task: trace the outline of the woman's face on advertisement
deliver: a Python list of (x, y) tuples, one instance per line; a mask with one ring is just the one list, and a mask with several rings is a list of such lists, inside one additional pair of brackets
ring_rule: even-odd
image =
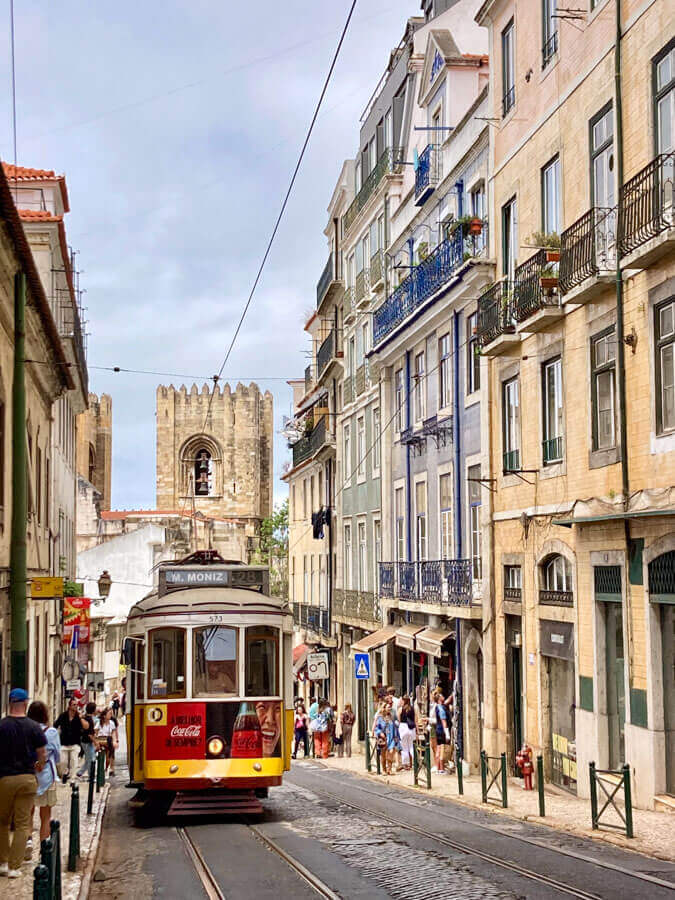
[(255, 706), (261, 729), (263, 741), (263, 757), (271, 757), (274, 753), (279, 740), (281, 731), (280, 710), (280, 704), (276, 701), (259, 701)]

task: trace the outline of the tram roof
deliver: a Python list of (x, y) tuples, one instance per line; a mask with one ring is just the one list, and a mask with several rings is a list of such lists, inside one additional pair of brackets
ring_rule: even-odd
[(187, 587), (180, 589), (176, 589), (162, 596), (155, 589), (132, 607), (128, 615), (128, 620), (138, 619), (147, 616), (152, 616), (206, 613), (216, 610), (229, 613), (276, 613), (291, 614), (287, 599), (264, 595), (257, 591), (238, 588)]

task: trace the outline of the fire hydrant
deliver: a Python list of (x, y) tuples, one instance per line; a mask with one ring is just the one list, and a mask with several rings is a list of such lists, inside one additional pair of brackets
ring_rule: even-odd
[(516, 764), (520, 770), (524, 781), (523, 790), (533, 790), (532, 777), (533, 773), (532, 750), (528, 745), (524, 744), (520, 750), (516, 755)]

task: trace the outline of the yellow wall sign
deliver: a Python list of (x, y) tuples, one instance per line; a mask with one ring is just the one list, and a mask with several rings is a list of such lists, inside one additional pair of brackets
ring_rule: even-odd
[(36, 577), (31, 580), (31, 597), (34, 599), (43, 599), (59, 597), (63, 597), (64, 591), (64, 579), (61, 577), (48, 577)]

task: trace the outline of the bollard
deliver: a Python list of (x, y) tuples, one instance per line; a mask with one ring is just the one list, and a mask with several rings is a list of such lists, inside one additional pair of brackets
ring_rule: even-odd
[(56, 820), (51, 820), (50, 825), (50, 833), (54, 850), (53, 889), (53, 900), (61, 900), (62, 896), (61, 857), (60, 821)]
[(418, 787), (419, 769), (419, 757), (418, 753), (419, 749), (419, 745), (416, 740), (413, 745), (413, 765), (414, 785)]
[(487, 760), (485, 751), (481, 749), (480, 756), (481, 782), (482, 803), (487, 803)]
[(105, 784), (105, 751), (100, 751), (97, 755), (97, 766), (96, 789), (97, 794)]
[(625, 808), (625, 814), (626, 834), (628, 838), (634, 838), (633, 827), (632, 804), (632, 794), (630, 780), (630, 768), (629, 764), (624, 764), (623, 769), (624, 790)]
[(50, 874), (47, 866), (41, 863), (34, 868), (33, 900), (51, 900), (52, 894), (50, 887)]
[(366, 765), (366, 769), (369, 774), (372, 768), (371, 761), (371, 756), (370, 737), (368, 732), (366, 730), (365, 737), (365, 747)]
[(593, 761), (589, 763), (590, 791), (592, 823), (592, 829), (598, 829), (598, 822), (597, 789), (595, 768), (595, 764)]
[(463, 768), (462, 759), (459, 757), (457, 749), (456, 747), (455, 751), (455, 762), (457, 775), (458, 785), (458, 791), (459, 795), (463, 795)]
[(507, 795), (508, 784), (507, 767), (506, 754), (504, 751), (501, 755), (501, 771), (502, 793), (502, 804), (503, 808), (508, 808)]
[(430, 791), (431, 787), (431, 749), (430, 742), (427, 740), (424, 751), (425, 761), (426, 775), (427, 787)]
[(539, 813), (540, 817), (545, 817), (545, 807), (544, 784), (543, 756), (540, 753), (537, 757), (537, 783), (539, 807)]
[(77, 858), (80, 852), (79, 827), (79, 789), (77, 784), (71, 785), (71, 797), (70, 816), (69, 835), (68, 872), (75, 872), (77, 868)]
[(96, 774), (96, 766), (94, 761), (92, 760), (90, 764), (89, 771), (88, 793), (87, 802), (87, 814), (90, 815), (93, 813), (93, 802)]
[(381, 775), (381, 755), (380, 748), (376, 742), (375, 748), (376, 758), (376, 767), (377, 775)]
[(41, 841), (40, 848), (40, 864), (47, 869), (48, 875), (48, 892), (47, 896), (50, 898), (54, 896), (55, 872), (54, 846), (51, 836)]

